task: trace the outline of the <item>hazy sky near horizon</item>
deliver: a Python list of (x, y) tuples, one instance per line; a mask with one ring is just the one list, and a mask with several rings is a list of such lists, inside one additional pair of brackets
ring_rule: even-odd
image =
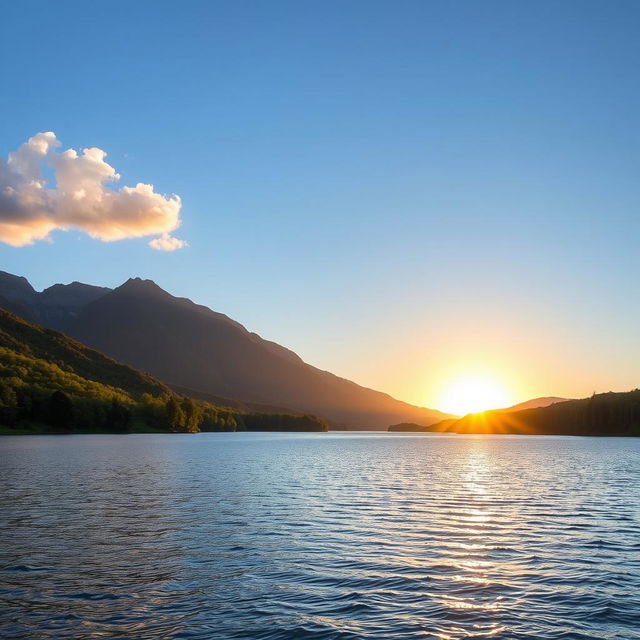
[(6, 2), (0, 24), (1, 103), (0, 157), (4, 158), (37, 132), (54, 131), (65, 149), (99, 148), (122, 178), (115, 187), (149, 182), (158, 194), (180, 196), (182, 225), (172, 234), (189, 245), (173, 252), (155, 251), (147, 245), (152, 236), (103, 242), (77, 230), (51, 232), (51, 239), (18, 248), (0, 243), (0, 269), (26, 276), (38, 288), (77, 280), (114, 287), (131, 276), (149, 277), (168, 290), (226, 313), (252, 330), (297, 351), (307, 362), (414, 403), (436, 407), (449, 380), (467, 372), (488, 373), (504, 382), (515, 402), (539, 395), (585, 396), (593, 391), (624, 390), (640, 386), (640, 208), (640, 3), (575, 1), (325, 2)]

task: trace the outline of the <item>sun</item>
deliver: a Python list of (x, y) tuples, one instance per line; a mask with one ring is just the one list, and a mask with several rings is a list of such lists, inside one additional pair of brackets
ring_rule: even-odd
[(474, 375), (457, 379), (444, 391), (440, 404), (441, 410), (447, 413), (462, 415), (481, 412), (490, 409), (503, 408), (513, 404), (508, 394), (504, 387), (495, 380), (487, 376)]

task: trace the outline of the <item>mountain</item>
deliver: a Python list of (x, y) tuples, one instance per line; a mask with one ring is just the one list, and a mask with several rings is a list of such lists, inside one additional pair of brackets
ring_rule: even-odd
[(12, 302), (22, 304), (28, 307), (35, 303), (38, 294), (28, 281), (27, 279), (21, 276), (17, 276), (0, 270), (0, 293), (3, 297)]
[(80, 312), (87, 304), (111, 291), (107, 288), (89, 285), (78, 282), (73, 282), (67, 285), (56, 284), (40, 292), (36, 291), (26, 278), (0, 271), (0, 307), (10, 311), (28, 320), (63, 331), (75, 320)]
[(559, 402), (543, 407), (514, 411), (494, 410), (465, 416), (458, 420), (446, 420), (422, 429), (422, 431), (467, 434), (563, 435), (598, 436), (640, 436), (640, 389), (627, 392), (596, 394), (589, 398)]
[(505, 409), (500, 409), (503, 411), (517, 411), (527, 409), (541, 408), (561, 402), (567, 401), (569, 399), (557, 397), (541, 397), (539, 398), (535, 398), (512, 406)]
[(34, 319), (35, 315), (35, 305), (37, 297), (37, 293), (33, 288), (26, 278), (0, 271), (0, 307), (28, 320)]
[(392, 432), (444, 432), (452, 425), (457, 422), (458, 418), (447, 418), (427, 426), (414, 423), (402, 423), (391, 425), (388, 427), (387, 431)]
[[(54, 285), (57, 309), (64, 308), (66, 313), (54, 314), (47, 297), (34, 291), (26, 280), (10, 276), (9, 287), (3, 286), (7, 278), (0, 278), (0, 295), (11, 303), (27, 304), (29, 311), (51, 327), (53, 322), (70, 336), (118, 360), (145, 371), (174, 387), (246, 404), (288, 408), (293, 412), (317, 414), (333, 422), (367, 428), (383, 428), (390, 423), (406, 421), (428, 424), (447, 418), (447, 414), (401, 402), (386, 394), (366, 388), (307, 364), (295, 353), (248, 330), (231, 318), (184, 298), (174, 297), (149, 280), (134, 278), (113, 290), (83, 285)], [(73, 286), (75, 296), (64, 293)]]
[(75, 320), (86, 305), (108, 293), (111, 289), (88, 285), (78, 282), (73, 282), (68, 285), (56, 284), (46, 289), (38, 295), (36, 308), (37, 312), (36, 318), (41, 324), (61, 330), (66, 328)]
[(68, 330), (70, 335), (116, 358), (148, 371), (168, 383), (245, 402), (285, 406), (297, 411), (314, 413), (334, 421), (362, 426), (380, 427), (392, 420), (412, 418), (432, 422), (446, 416), (437, 412), (415, 407), (306, 364), (296, 354), (245, 329), (242, 325), (221, 314), (183, 298), (176, 298), (148, 280), (133, 279), (86, 306)]

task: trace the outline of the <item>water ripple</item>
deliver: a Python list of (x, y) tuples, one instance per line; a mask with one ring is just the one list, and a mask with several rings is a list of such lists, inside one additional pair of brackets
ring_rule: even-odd
[(421, 436), (394, 434), (200, 434), (190, 435), (7, 437), (0, 439), (0, 633), (7, 638), (170, 638), (270, 640), (360, 640), (369, 639), (638, 640), (640, 633), (640, 440), (548, 437)]

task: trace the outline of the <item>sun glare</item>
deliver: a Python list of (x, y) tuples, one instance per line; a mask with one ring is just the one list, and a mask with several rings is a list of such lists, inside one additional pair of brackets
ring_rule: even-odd
[(491, 378), (480, 376), (472, 376), (456, 380), (444, 392), (440, 405), (441, 411), (457, 415), (465, 415), (471, 413), (476, 413), (490, 409), (503, 408), (512, 404), (507, 392), (501, 385)]

